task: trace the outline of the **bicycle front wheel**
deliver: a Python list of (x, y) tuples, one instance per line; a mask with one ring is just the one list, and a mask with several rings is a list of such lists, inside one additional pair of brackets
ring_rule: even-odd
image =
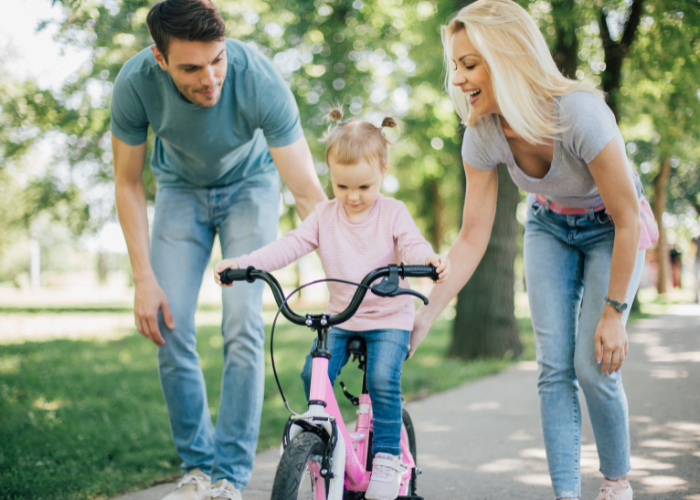
[(271, 500), (327, 500), (330, 480), (322, 477), (320, 473), (325, 444), (319, 436), (310, 432), (302, 432), (293, 439), (285, 449), (277, 469), (272, 489)]

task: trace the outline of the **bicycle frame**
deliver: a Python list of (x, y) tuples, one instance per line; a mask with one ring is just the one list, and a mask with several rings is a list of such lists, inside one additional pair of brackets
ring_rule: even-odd
[[(347, 491), (366, 491), (369, 483), (371, 472), (366, 469), (369, 435), (372, 419), (372, 408), (369, 394), (361, 394), (359, 398), (359, 412), (355, 433), (348, 432), (338, 405), (332, 385), (328, 376), (328, 358), (320, 354), (312, 356), (312, 372), (308, 412), (295, 418), (295, 421), (304, 420), (313, 425), (318, 425), (327, 418), (337, 426), (338, 441), (334, 450), (332, 470), (334, 477), (331, 481), (328, 499), (342, 499), (342, 484)], [(415, 465), (414, 459), (410, 452), (407, 436), (402, 428), (400, 444), (404, 463), (407, 467), (399, 491), (400, 496), (406, 495)], [(290, 439), (305, 429), (294, 424), (290, 429)], [(327, 330), (320, 335), (319, 340), (328, 334)], [(332, 429), (326, 428), (330, 435)], [(344, 478), (343, 483), (337, 478)]]

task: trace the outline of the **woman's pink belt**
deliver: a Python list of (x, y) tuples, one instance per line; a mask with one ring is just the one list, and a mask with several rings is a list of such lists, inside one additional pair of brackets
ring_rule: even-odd
[[(643, 195), (640, 199), (640, 211), (641, 229), (639, 250), (646, 250), (652, 247), (659, 239), (659, 230), (649, 203)], [(589, 213), (590, 209), (586, 208), (576, 208), (563, 206), (555, 203), (540, 194), (535, 194), (535, 199), (542, 205), (554, 212), (563, 215), (584, 215)], [(594, 213), (605, 209), (605, 205), (602, 204), (592, 207)], [(610, 216), (611, 222), (615, 223)]]
[[(576, 208), (563, 206), (549, 200), (544, 196), (540, 194), (534, 194), (536, 200), (542, 205), (554, 212), (563, 215), (584, 215), (589, 213), (590, 209), (588, 208)], [(605, 204), (592, 207), (594, 213), (605, 209)]]

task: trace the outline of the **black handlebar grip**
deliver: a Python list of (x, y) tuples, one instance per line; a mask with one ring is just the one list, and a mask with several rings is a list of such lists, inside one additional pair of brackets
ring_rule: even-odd
[(439, 276), (436, 269), (434, 265), (403, 265), (404, 277), (427, 277), (435, 281), (439, 279)]
[(227, 269), (219, 274), (222, 283), (227, 285), (233, 283), (233, 281), (245, 281), (248, 279), (247, 274), (247, 269)]

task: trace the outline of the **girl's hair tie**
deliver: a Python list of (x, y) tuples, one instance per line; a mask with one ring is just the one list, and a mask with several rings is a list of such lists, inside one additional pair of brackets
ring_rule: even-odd
[(328, 115), (328, 119), (334, 121), (339, 122), (341, 121), (343, 117), (343, 113), (341, 108), (335, 108), (330, 111)]

